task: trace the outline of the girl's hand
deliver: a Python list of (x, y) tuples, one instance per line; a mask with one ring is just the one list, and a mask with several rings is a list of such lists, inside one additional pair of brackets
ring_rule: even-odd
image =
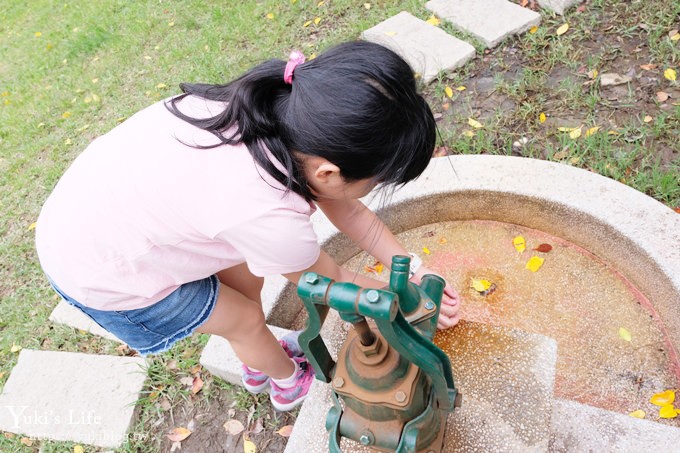
[[(460, 321), (460, 295), (447, 282), (443, 294), (437, 326), (438, 329), (443, 330), (454, 326)], [(427, 274), (438, 274), (422, 266), (411, 279), (412, 283), (420, 284), (422, 277)]]

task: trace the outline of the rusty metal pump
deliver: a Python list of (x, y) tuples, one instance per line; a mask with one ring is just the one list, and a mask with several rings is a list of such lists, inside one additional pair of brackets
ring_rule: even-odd
[[(447, 414), (460, 404), (460, 396), (454, 385), (449, 358), (433, 342), (445, 282), (440, 276), (424, 275), (420, 287), (408, 281), (410, 256), (394, 256), (389, 284), (385, 289), (366, 289), (350, 283), (339, 283), (314, 273), (305, 273), (299, 281), (298, 292), (309, 314), (306, 328), (299, 337), (300, 344), (316, 373), (316, 379), (332, 384), (334, 405), (327, 414), (326, 427), (329, 432), (329, 452), (340, 453), (341, 437), (352, 439), (363, 445), (380, 451), (411, 452), (441, 452)], [(340, 351), (336, 362), (332, 359), (319, 333), (330, 307), (337, 310), (342, 319), (353, 325)]]

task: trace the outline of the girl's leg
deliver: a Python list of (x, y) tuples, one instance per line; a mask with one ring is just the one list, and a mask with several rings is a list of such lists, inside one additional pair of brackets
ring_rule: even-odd
[[(253, 300), (233, 287), (221, 284), (217, 301), (212, 313), (208, 320), (197, 329), (198, 332), (220, 335), (229, 341), (236, 354), (243, 363), (251, 368), (259, 370), (272, 378), (283, 379), (292, 375), (296, 369), (294, 364), (266, 325), (263, 311), (259, 299), (259, 289), (254, 293), (253, 280), (246, 277), (249, 275), (255, 278), (250, 272), (244, 272), (242, 268), (238, 279), (241, 283), (233, 282), (234, 286), (239, 286), (257, 300)], [(236, 273), (222, 271), (219, 275), (221, 282), (224, 275), (226, 281)]]

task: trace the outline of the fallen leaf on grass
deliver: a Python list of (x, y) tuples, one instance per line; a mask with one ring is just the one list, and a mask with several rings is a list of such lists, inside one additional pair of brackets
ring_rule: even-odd
[(73, 448), (73, 453), (84, 453), (84, 448), (80, 445), (75, 445)]
[(173, 442), (180, 442), (184, 440), (190, 436), (192, 432), (186, 428), (180, 427), (176, 427), (170, 431), (167, 435), (168, 439)]
[(538, 26), (534, 26), (530, 28), (529, 33), (531, 34), (535, 34), (538, 30)]
[(541, 244), (537, 247), (533, 249), (533, 250), (544, 253), (547, 253), (551, 251), (553, 247), (550, 244), (544, 243), (542, 244)]
[(560, 36), (566, 33), (569, 29), (569, 25), (570, 24), (566, 23), (562, 25), (556, 30), (556, 35), (559, 36)]
[(21, 346), (14, 344), (13, 344), (10, 349), (10, 352), (14, 353), (19, 352), (22, 348)]
[(230, 435), (237, 435), (244, 431), (244, 425), (238, 420), (234, 419), (226, 421), (223, 426), (226, 432)]
[(558, 152), (553, 155), (553, 159), (558, 160), (562, 160), (569, 156), (568, 151), (563, 150)]
[(470, 125), (472, 127), (477, 129), (485, 127), (480, 123), (480, 122), (472, 118), (468, 118), (468, 125)]
[(29, 447), (33, 445), (33, 441), (30, 439), (26, 437), (22, 437), (20, 440), (20, 443), (24, 445), (29, 446)]
[(585, 134), (585, 137), (589, 137), (593, 135), (599, 131), (600, 127), (596, 126), (588, 129)]
[(443, 237), (439, 239), (439, 244), (443, 244), (442, 245), (447, 243), (449, 241), (445, 238)]
[(668, 100), (670, 96), (669, 97), (668, 93), (661, 91), (660, 91), (656, 93), (656, 98), (658, 102), (664, 102)]
[(279, 429), (280, 430), (275, 431), (275, 433), (280, 435), (283, 437), (290, 437), (291, 434), (293, 429), (293, 425), (286, 425)]
[(187, 387), (189, 387), (193, 386), (193, 377), (191, 376), (187, 376), (180, 379), (180, 383)]
[(204, 382), (201, 378), (200, 375), (196, 375), (198, 376), (195, 376), (192, 382), (192, 386), (191, 390), (192, 394), (196, 394), (203, 388)]
[(662, 418), (667, 419), (674, 418), (678, 416), (678, 412), (672, 404), (671, 404), (662, 407), (659, 411), (659, 417)]
[(656, 64), (642, 64), (644, 65), (640, 65), (640, 68), (644, 70), (651, 70), (649, 71), (656, 69), (658, 65)]
[(669, 405), (673, 403), (675, 399), (675, 391), (671, 390), (666, 390), (666, 391), (655, 394), (649, 399), (651, 403), (657, 406), (664, 406)]
[(423, 251), (426, 255), (430, 255), (431, 253), (430, 249), (426, 247), (423, 247)]
[(250, 439), (247, 433), (245, 433), (244, 436), (244, 441), (243, 445), (244, 449), (244, 453), (257, 453), (257, 448), (255, 444)]
[(525, 268), (531, 271), (532, 272), (536, 272), (540, 269), (544, 262), (544, 259), (537, 256), (532, 256), (526, 264)]
[(526, 244), (525, 240), (523, 236), (516, 236), (513, 240), (513, 244), (515, 248), (519, 253), (524, 252), (526, 248)]
[(676, 71), (674, 69), (670, 68), (669, 68), (664, 71), (664, 77), (669, 80), (672, 81), (676, 81), (677, 75)]
[(570, 138), (575, 139), (579, 138), (581, 136), (582, 132), (581, 126), (577, 128), (574, 128), (569, 134)]
[(439, 26), (441, 22), (439, 18), (438, 18), (434, 15), (432, 15), (425, 21), (429, 24), (435, 26)]
[(543, 112), (542, 111), (539, 115), (539, 123), (543, 123), (545, 122), (547, 118), (546, 119), (546, 114)]
[(445, 93), (448, 98), (452, 98), (453, 94), (453, 89), (448, 86), (446, 86), (444, 92), (445, 90)]
[(644, 419), (646, 415), (645, 411), (641, 410), (636, 410), (628, 414), (629, 416), (640, 419)]
[(632, 340), (632, 336), (630, 332), (626, 328), (622, 327), (620, 327), (618, 333), (620, 338), (624, 340), (629, 342)]
[(674, 30), (670, 30), (668, 34), (669, 38), (673, 41), (677, 41), (680, 40), (680, 32), (676, 29), (672, 29)]
[(646, 115), (643, 119), (643, 120), (644, 123), (648, 123), (652, 121), (653, 121), (653, 119), (650, 115)]

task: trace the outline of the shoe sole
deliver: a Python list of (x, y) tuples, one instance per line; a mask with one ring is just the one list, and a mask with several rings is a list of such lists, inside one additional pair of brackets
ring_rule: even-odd
[(265, 383), (259, 386), (253, 386), (249, 385), (244, 381), (242, 380), (243, 387), (249, 392), (253, 394), (259, 394), (265, 392), (270, 386), (269, 380), (265, 381)]
[(306, 399), (307, 395), (306, 395), (289, 403), (285, 404), (280, 403), (270, 398), (271, 403), (275, 410), (279, 412), (284, 412), (289, 411), (293, 409), (299, 405)]

